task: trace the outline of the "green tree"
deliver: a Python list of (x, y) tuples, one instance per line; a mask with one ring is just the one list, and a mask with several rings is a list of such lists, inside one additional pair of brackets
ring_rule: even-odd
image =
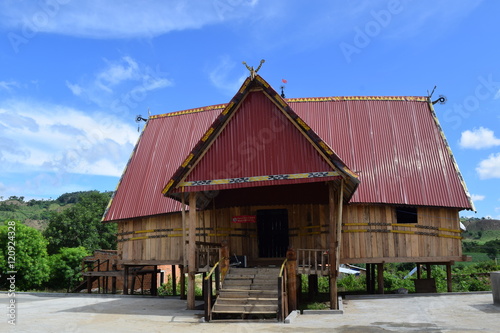
[(58, 253), (50, 256), (50, 267), (51, 271), (50, 278), (47, 285), (51, 290), (64, 289), (68, 292), (75, 286), (76, 282), (81, 281), (82, 275), (81, 277), (82, 259), (90, 254), (84, 247), (77, 247), (75, 248), (61, 248)]
[(95, 191), (82, 194), (78, 202), (73, 206), (61, 212), (52, 213), (47, 227), (44, 234), (49, 242), (48, 248), (49, 254), (54, 254), (64, 247), (78, 247), (82, 246), (91, 251), (98, 249), (116, 249), (116, 237), (117, 227), (115, 223), (102, 223), (101, 219), (110, 198), (110, 192), (102, 193)]
[[(9, 288), (9, 282), (5, 277), (15, 276), (15, 284), (16, 290), (25, 290), (37, 288), (49, 279), (49, 265), (47, 251), (47, 242), (39, 231), (16, 221), (6, 221), (0, 228), (0, 269), (2, 277), (1, 282), (3, 286)], [(16, 274), (7, 273), (15, 270)]]

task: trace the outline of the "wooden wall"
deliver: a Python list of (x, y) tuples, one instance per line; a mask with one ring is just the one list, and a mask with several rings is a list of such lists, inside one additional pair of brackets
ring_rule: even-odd
[[(341, 254), (341, 262), (348, 263), (387, 262), (418, 262), (460, 260), (461, 255), (458, 210), (442, 208), (418, 208), (418, 223), (411, 225), (397, 225), (394, 206), (350, 205), (344, 207)], [(223, 240), (229, 240), (230, 254), (245, 255), (250, 258), (257, 258), (258, 254), (257, 227), (255, 223), (231, 223), (233, 217), (243, 215), (255, 215), (258, 209), (288, 209), (289, 227), (289, 244), (296, 249), (328, 249), (328, 205), (304, 205), (236, 207), (202, 211), (199, 215), (196, 241), (219, 243)], [(182, 222), (180, 213), (175, 213), (123, 221), (119, 222), (118, 247), (122, 260), (162, 260), (182, 262)]]
[(341, 257), (343, 262), (357, 263), (380, 262), (415, 262), (460, 260), (462, 254), (458, 209), (424, 207), (417, 208), (418, 224), (398, 224), (394, 207), (387, 206), (352, 205), (344, 208)]

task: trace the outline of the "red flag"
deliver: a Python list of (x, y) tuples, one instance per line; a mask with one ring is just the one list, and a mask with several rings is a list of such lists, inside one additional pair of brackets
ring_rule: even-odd
[(287, 80), (286, 79), (282, 79), (282, 81), (285, 85), (287, 82)]

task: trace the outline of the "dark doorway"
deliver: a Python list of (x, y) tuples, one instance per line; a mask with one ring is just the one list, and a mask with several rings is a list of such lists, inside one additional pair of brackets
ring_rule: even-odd
[(286, 256), (286, 252), (289, 244), (288, 225), (288, 211), (285, 209), (275, 209), (271, 210), (257, 210), (257, 217), (258, 238), (259, 250), (259, 258), (281, 258)]

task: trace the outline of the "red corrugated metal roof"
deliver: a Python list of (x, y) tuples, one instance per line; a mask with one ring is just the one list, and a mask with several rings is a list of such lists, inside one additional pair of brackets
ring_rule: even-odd
[(247, 78), (238, 92), (197, 143), (166, 185), (163, 192), (166, 196), (178, 198), (178, 192), (203, 191), (249, 187), (293, 184), (332, 180), (339, 176), (345, 179), (344, 199), (349, 201), (359, 182), (358, 178), (333, 151), (289, 106), (277, 92), (259, 75), (254, 78)]
[(472, 209), (472, 205), (453, 157), (426, 97), (373, 98), (361, 97), (359, 98), (333, 99), (320, 102), (303, 101), (299, 102), (289, 101), (290, 106), (332, 147), (351, 169), (359, 174), (361, 182), (350, 203), (382, 203), (412, 205), (452, 207)]
[[(288, 99), (287, 103), (339, 156), (353, 171), (359, 174), (361, 182), (350, 203), (375, 203), (451, 207), (466, 209), (473, 208), (459, 171), (432, 109), (426, 97), (328, 97), (320, 98)], [(180, 204), (175, 200), (163, 197), (161, 190), (188, 154), (218, 116), (226, 105), (219, 105), (151, 117), (135, 149), (104, 217), (105, 221), (120, 220), (134, 217), (160, 214), (180, 210)]]

